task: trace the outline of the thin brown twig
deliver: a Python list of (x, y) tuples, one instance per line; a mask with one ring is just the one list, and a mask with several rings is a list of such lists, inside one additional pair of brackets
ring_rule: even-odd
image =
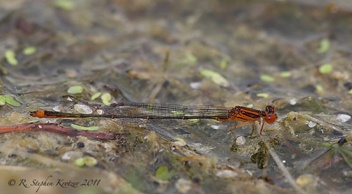
[(25, 123), (27, 124), (23, 124), (12, 126), (0, 126), (0, 134), (6, 133), (14, 131), (42, 131), (51, 132), (74, 137), (77, 136), (84, 136), (97, 139), (110, 140), (118, 139), (122, 137), (124, 134), (114, 134), (102, 132), (94, 132), (82, 130), (77, 130), (65, 127), (59, 126), (58, 124), (52, 123)]

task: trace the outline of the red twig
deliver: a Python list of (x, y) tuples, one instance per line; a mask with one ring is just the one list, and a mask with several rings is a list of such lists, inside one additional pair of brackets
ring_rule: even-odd
[(0, 134), (9, 132), (14, 131), (29, 131), (27, 130), (36, 131), (43, 131), (56, 133), (60, 134), (74, 137), (77, 136), (84, 136), (97, 139), (111, 140), (120, 138), (125, 134), (114, 134), (102, 132), (94, 132), (82, 130), (77, 130), (65, 127), (59, 126), (58, 124), (48, 123), (26, 123), (28, 124), (23, 124), (12, 126), (0, 126)]

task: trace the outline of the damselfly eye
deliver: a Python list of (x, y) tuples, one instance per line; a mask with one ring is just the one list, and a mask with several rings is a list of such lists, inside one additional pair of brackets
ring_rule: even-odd
[(272, 105), (267, 105), (266, 108), (266, 113), (269, 114), (275, 114), (276, 112), (276, 107)]
[(266, 115), (265, 119), (264, 117), (265, 122), (270, 123), (268, 124), (274, 123), (277, 119), (277, 115), (275, 114), (269, 114), (267, 115)]

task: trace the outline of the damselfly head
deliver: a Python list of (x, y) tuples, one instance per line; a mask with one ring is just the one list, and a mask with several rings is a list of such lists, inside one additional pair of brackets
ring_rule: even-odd
[(275, 122), (277, 119), (278, 118), (276, 112), (276, 107), (272, 105), (267, 105), (265, 111), (266, 115), (264, 119), (265, 121), (266, 122), (270, 124)]

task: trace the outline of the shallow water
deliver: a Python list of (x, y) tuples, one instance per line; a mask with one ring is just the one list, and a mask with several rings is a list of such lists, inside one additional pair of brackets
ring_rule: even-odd
[[(1, 126), (14, 126), (36, 120), (40, 123), (57, 123), (61, 125), (44, 131), (39, 129), (47, 125), (34, 124), (22, 131), (14, 127), (13, 131), (0, 135), (0, 155), (2, 178), (0, 186), (6, 192), (25, 191), (35, 193), (39, 186), (33, 180), (43, 181), (38, 193), (56, 192), (63, 193), (89, 192), (94, 193), (253, 193), (329, 193), (336, 192), (347, 193), (351, 192), (352, 152), (351, 148), (352, 68), (351, 8), (348, 1), (336, 1), (334, 5), (319, 1), (204, 1), (153, 1), (149, 0), (79, 1), (62, 0), (52, 1), (32, 1), (18, 0), (0, 2), (0, 51), (1, 95), (7, 96), (0, 108)], [(166, 103), (190, 105), (245, 106), (263, 110), (268, 103), (277, 107), (278, 120), (273, 124), (265, 124), (264, 136), (258, 136), (259, 124), (255, 125), (253, 134), (251, 125), (233, 130), (235, 135), (246, 142), (235, 141), (228, 129), (241, 123), (208, 121), (121, 119), (40, 119), (29, 117), (29, 111), (41, 109), (75, 113), (74, 104), (85, 102), (92, 104), (103, 104), (101, 96), (91, 99), (95, 93), (110, 94), (112, 99), (105, 100), (105, 104), (121, 101), (136, 101), (150, 103)], [(83, 126), (97, 126), (102, 134), (120, 134), (116, 140), (104, 140), (83, 135), (73, 135), (71, 124)], [(59, 179), (79, 182), (78, 187), (56, 185)], [(83, 92), (67, 93), (71, 86), (82, 86)], [(25, 180), (34, 184), (27, 187), (20, 182)], [(76, 164), (84, 159), (94, 163)], [(90, 185), (84, 185), (85, 179), (92, 180)], [(70, 132), (55, 132), (66, 129)]]

